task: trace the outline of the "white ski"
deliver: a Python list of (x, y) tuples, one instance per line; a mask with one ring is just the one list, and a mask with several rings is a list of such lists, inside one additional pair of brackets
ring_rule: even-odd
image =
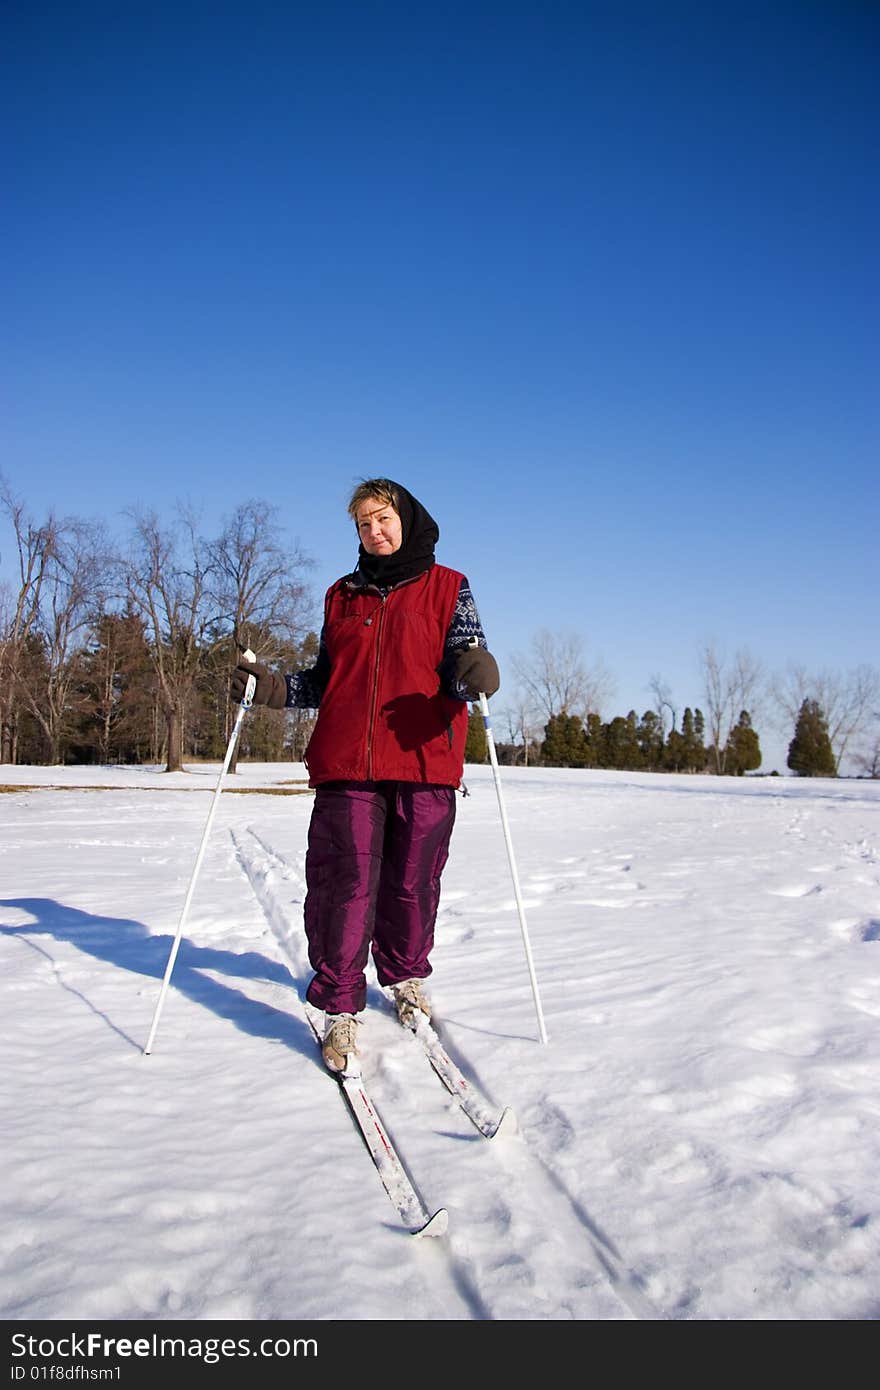
[(412, 1029), (434, 1071), (470, 1121), (485, 1138), (505, 1137), (518, 1133), (518, 1125), (514, 1111), (509, 1107), (504, 1107), (500, 1113), (482, 1096), (449, 1056), (432, 1024), (424, 1013), (417, 1012)]
[[(357, 1123), (387, 1193), (406, 1228), (413, 1236), (442, 1236), (448, 1228), (448, 1213), (443, 1207), (431, 1214), (416, 1191), (370, 1097), (360, 1074), (340, 1074), (335, 1077)], [(310, 1008), (306, 1006), (306, 1015), (313, 1034), (320, 1049), (323, 1039), (320, 1027)]]

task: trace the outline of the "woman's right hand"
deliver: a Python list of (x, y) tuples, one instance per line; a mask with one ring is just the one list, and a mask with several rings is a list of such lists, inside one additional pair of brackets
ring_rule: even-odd
[(248, 679), (251, 675), (257, 679), (252, 704), (257, 705), (265, 705), (270, 708), (277, 709), (285, 708), (287, 703), (287, 683), (284, 677), (271, 672), (264, 664), (250, 663), (240, 660), (231, 677), (230, 688), (230, 700), (240, 705), (244, 697)]

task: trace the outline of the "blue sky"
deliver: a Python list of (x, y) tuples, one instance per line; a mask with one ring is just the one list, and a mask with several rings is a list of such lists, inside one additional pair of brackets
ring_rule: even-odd
[(680, 705), (701, 703), (698, 643), (749, 648), (769, 665), (847, 668), (876, 660), (878, 140), (877, 69), (880, 10), (868, 3), (442, 3), (57, 4), (32, 1), (6, 5), (2, 109), (7, 137), (2, 270), (5, 360), (0, 467), (31, 508), (103, 516), (122, 533), (124, 509), (140, 503), (170, 515), (178, 498), (201, 507), (207, 532), (247, 496), (276, 502), (289, 534), (314, 556), (316, 594), (355, 560), (345, 498), (358, 478), (382, 473), (406, 483), (438, 517), (441, 560), (468, 573), (501, 668), (539, 627), (579, 633), (616, 679), (607, 715), (650, 705), (649, 677), (663, 674)]

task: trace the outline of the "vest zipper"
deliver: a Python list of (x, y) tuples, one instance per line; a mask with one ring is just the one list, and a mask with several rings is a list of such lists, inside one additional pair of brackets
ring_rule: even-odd
[(384, 621), (385, 605), (389, 594), (382, 594), (379, 607), (379, 617), (376, 635), (376, 651), (373, 674), (373, 685), (371, 697), (367, 747), (367, 780), (372, 781), (372, 759), (373, 741), (378, 693), (378, 681), (382, 630)]

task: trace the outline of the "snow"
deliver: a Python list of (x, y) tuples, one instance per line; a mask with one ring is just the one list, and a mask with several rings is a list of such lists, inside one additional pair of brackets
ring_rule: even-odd
[(483, 1140), (444, 1090), (373, 980), (361, 1041), (367, 1086), (428, 1208), (447, 1207), (449, 1234), (421, 1241), (404, 1232), (333, 1079), (321, 1068), (301, 1004), (309, 974), (302, 940), (303, 860), (311, 802), (301, 765), (243, 765), (222, 793), (152, 1054), (142, 1054), (217, 778), (217, 765), (194, 765), (182, 775), (147, 769), (2, 768), (0, 807), (4, 1150), (0, 1313), (6, 1320), (533, 1319), (872, 1319), (880, 1315), (880, 784), (522, 769), (501, 770), (549, 1042), (541, 1043), (490, 768), (469, 768), (444, 883), (430, 990), (447, 1050), (494, 1105), (515, 1107), (521, 1136)]

